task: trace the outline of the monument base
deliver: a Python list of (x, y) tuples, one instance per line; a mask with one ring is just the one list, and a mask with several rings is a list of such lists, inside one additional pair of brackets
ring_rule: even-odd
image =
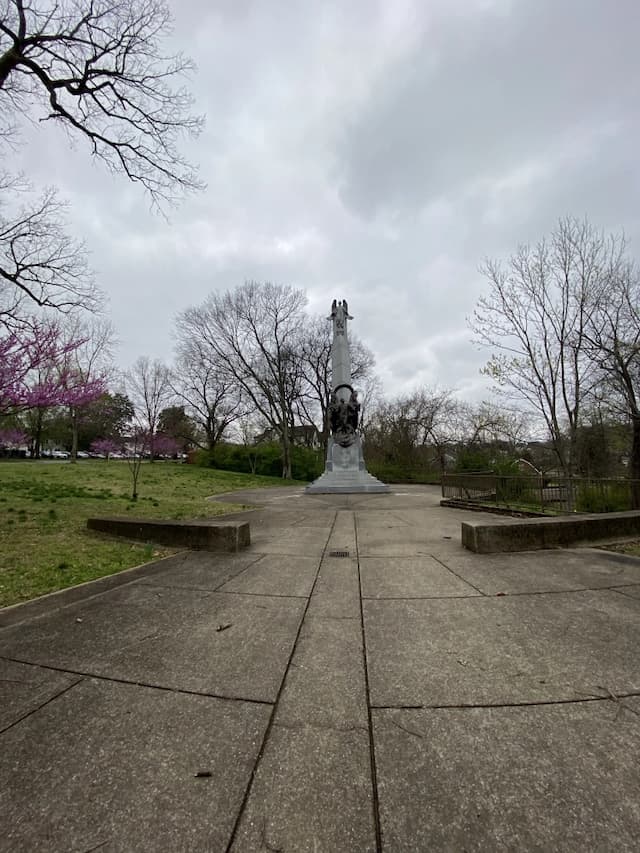
[(330, 438), (328, 447), (325, 472), (312, 483), (305, 488), (305, 493), (310, 494), (361, 493), (390, 493), (390, 488), (367, 472), (364, 461), (360, 436), (356, 436), (354, 443), (347, 447), (343, 447)]

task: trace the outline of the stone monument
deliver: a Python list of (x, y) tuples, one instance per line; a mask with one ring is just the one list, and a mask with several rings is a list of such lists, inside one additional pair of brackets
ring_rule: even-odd
[(361, 436), (357, 433), (360, 405), (355, 391), (352, 386), (350, 356), (347, 329), (348, 321), (353, 319), (349, 314), (346, 299), (338, 303), (334, 298), (331, 308), (331, 314), (328, 319), (332, 321), (333, 333), (331, 353), (332, 391), (328, 414), (331, 433), (328, 444), (325, 472), (305, 489), (306, 493), (314, 494), (329, 493), (385, 493), (390, 491), (389, 486), (381, 482), (367, 472), (363, 456)]

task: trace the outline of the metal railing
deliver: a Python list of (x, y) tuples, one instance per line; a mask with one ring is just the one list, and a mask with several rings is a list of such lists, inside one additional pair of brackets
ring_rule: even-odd
[(627, 479), (596, 479), (592, 478), (525, 475), (503, 475), (488, 473), (452, 473), (442, 476), (442, 494), (444, 498), (485, 506), (494, 506), (515, 510), (548, 514), (563, 514), (575, 512), (611, 512), (637, 509), (640, 496), (640, 481)]

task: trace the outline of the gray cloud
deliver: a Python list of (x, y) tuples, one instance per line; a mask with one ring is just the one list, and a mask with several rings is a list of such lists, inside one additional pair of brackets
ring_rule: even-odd
[(175, 45), (194, 57), (199, 69), (191, 84), (199, 110), (207, 113), (207, 129), (197, 141), (185, 143), (191, 158), (200, 164), (209, 189), (171, 212), (169, 222), (153, 214), (138, 189), (96, 167), (82, 144), (71, 151), (66, 137), (47, 125), (27, 126), (16, 160), (39, 184), (56, 183), (70, 200), (73, 228), (87, 241), (122, 342), (120, 359), (124, 367), (141, 354), (170, 359), (174, 314), (203, 300), (211, 290), (224, 290), (251, 278), (291, 284), (307, 290), (310, 310), (325, 315), (332, 297), (346, 297), (355, 316), (354, 331), (375, 351), (386, 390), (393, 394), (421, 383), (448, 385), (477, 400), (488, 392), (479, 368), (487, 358), (470, 344), (465, 322), (484, 286), (476, 268), (483, 256), (509, 254), (520, 242), (538, 240), (563, 214), (585, 215), (605, 229), (625, 229), (637, 254), (640, 241), (638, 142), (640, 71), (635, 42), (640, 15), (635, 1), (463, 0), (329, 3), (175, 0)]
[(635, 2), (618, 2), (614, 7), (598, 2), (598, 1), (515, 3), (506, 11), (500, 7), (459, 17), (441, 16), (410, 54), (398, 62), (364, 110), (351, 121), (342, 141), (343, 165), (342, 197), (365, 218), (384, 207), (402, 214), (479, 182), (494, 182), (528, 161), (545, 161), (551, 170), (564, 149), (575, 147), (580, 154), (583, 138), (607, 129), (625, 136), (638, 109), (640, 76), (635, 45), (639, 13)]

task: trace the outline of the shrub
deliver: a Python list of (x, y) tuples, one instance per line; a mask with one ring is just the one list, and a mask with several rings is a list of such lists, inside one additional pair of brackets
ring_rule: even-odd
[(367, 463), (367, 468), (370, 473), (377, 478), (386, 483), (429, 484), (440, 485), (440, 474), (436, 471), (408, 466), (399, 463), (379, 462)]
[[(199, 451), (195, 457), (195, 463), (202, 466), (243, 473), (252, 473), (279, 478), (282, 474), (282, 452), (278, 443), (268, 443), (252, 446), (229, 444), (220, 444), (212, 451)], [(293, 447), (291, 453), (293, 479), (309, 481), (319, 476), (324, 468), (319, 452), (305, 447)]]
[(508, 504), (519, 503), (539, 502), (539, 480), (528, 477), (502, 476), (496, 476), (496, 502)]
[(632, 509), (631, 502), (630, 485), (618, 482), (610, 483), (606, 482), (596, 483), (584, 483), (579, 486), (576, 495), (576, 510), (583, 512), (608, 512), (624, 511)]
[(487, 450), (480, 448), (471, 447), (462, 449), (458, 452), (453, 470), (456, 472), (483, 472), (493, 470), (493, 463), (492, 454)]

